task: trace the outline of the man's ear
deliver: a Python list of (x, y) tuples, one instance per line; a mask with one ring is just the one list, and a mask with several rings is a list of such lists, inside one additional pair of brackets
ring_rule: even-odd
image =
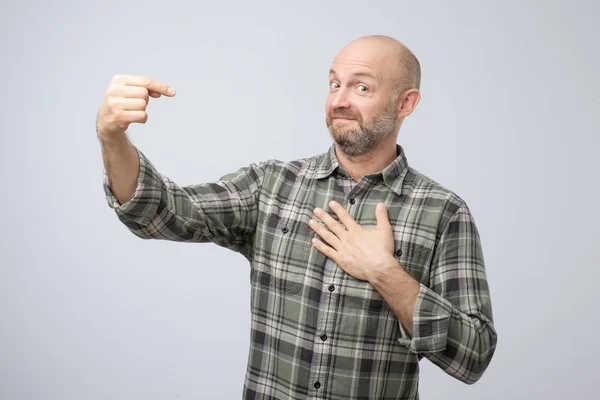
[(419, 102), (421, 97), (420, 91), (415, 88), (406, 91), (400, 96), (398, 104), (398, 118), (404, 118), (411, 114), (414, 110)]

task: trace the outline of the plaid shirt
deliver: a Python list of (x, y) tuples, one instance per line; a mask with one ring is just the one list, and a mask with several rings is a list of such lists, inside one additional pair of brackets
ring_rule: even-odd
[[(402, 147), (397, 145), (397, 158), (381, 172), (365, 175), (358, 183), (339, 165), (333, 144), (325, 154), (289, 162), (273, 160), (247, 166), (224, 176), (216, 182), (181, 187), (159, 173), (139, 149), (140, 171), (134, 196), (122, 206), (114, 196), (104, 170), (104, 187), (108, 203), (131, 232), (140, 237), (185, 242), (212, 242), (242, 254), (251, 265), (251, 343), (243, 396), (247, 399), (418, 399), (419, 362), (424, 356), (452, 376), (467, 383), (473, 383), (480, 378), (492, 358), (497, 340), (479, 235), (470, 211), (462, 199), (409, 166)], [(394, 233), (396, 261), (421, 284), (414, 311), (412, 335), (407, 332), (381, 296), (370, 283), (353, 278), (310, 244), (316, 234), (307, 225), (315, 206), (329, 211), (328, 201), (338, 200), (362, 226), (376, 226), (375, 208), (378, 202), (385, 202)]]

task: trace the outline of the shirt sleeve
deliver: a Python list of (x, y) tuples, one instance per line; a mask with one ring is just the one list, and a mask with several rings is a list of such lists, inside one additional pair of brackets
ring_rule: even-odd
[(398, 342), (423, 355), (450, 375), (468, 384), (475, 383), (482, 375), (489, 364), (494, 353), (497, 341), (497, 335), (494, 327), (490, 295), (486, 274), (479, 234), (469, 209), (464, 204), (450, 219), (443, 230), (434, 252), (430, 273), (430, 283), (429, 287), (421, 283), (413, 315), (413, 330), (411, 336), (400, 323), (401, 337)]
[(213, 242), (219, 245), (242, 253), (247, 259), (250, 255), (251, 244), (248, 239), (253, 235), (256, 226), (258, 210), (258, 197), (263, 181), (265, 163), (253, 164), (223, 176), (216, 182), (180, 187), (167, 177), (159, 173), (154, 166), (140, 150), (136, 149), (139, 155), (140, 167), (135, 192), (127, 202), (120, 204), (112, 190), (106, 169), (104, 173), (104, 191), (109, 207), (113, 209), (121, 222), (135, 235), (144, 239), (158, 239), (183, 242)]

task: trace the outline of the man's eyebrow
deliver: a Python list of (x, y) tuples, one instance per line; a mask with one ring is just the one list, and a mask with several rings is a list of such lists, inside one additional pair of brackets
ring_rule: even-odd
[[(366, 72), (358, 72), (351, 74), (351, 76), (362, 77), (368, 77), (376, 80), (377, 79), (376, 76), (370, 73)], [(331, 69), (330, 70), (329, 74), (332, 75), (336, 75), (336, 74), (335, 70)]]

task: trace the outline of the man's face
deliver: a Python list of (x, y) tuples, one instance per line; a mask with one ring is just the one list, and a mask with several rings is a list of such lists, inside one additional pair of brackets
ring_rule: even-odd
[(393, 95), (393, 87), (389, 81), (383, 81), (386, 77), (377, 65), (377, 60), (367, 60), (355, 51), (354, 54), (343, 54), (335, 60), (330, 71), (329, 84), (329, 92), (326, 103), (326, 124), (334, 140), (342, 151), (349, 156), (358, 156), (366, 153), (373, 149), (385, 136), (394, 130), (397, 116), (397, 96)]

